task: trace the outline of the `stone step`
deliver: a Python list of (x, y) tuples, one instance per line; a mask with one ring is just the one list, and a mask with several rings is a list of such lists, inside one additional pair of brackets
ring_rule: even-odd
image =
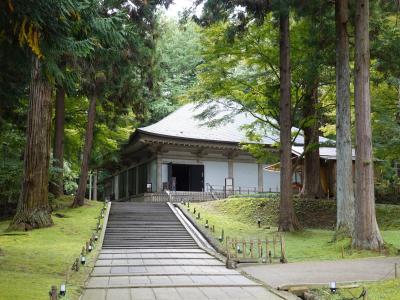
[(267, 293), (265, 287), (256, 286), (231, 288), (233, 287), (185, 287), (149, 288), (137, 288), (103, 289), (90, 289), (86, 290), (83, 296), (83, 300), (112, 300), (116, 299), (121, 300), (133, 300), (137, 299), (144, 300), (170, 299), (179, 300), (208, 300), (212, 299), (225, 300), (249, 299), (254, 300), (282, 300), (282, 298), (277, 296), (275, 297)]
[(236, 270), (227, 269), (223, 266), (124, 266), (120, 267), (108, 266), (98, 266), (94, 268), (91, 276), (137, 276), (154, 275), (152, 276), (161, 275), (218, 275), (216, 276), (225, 275), (240, 275)]
[(140, 259), (151, 258), (162, 259), (181, 258), (192, 259), (207, 258), (211, 257), (208, 254), (204, 253), (140, 253), (118, 254), (110, 254), (100, 253), (98, 259)]
[(163, 276), (159, 275), (155, 276), (113, 276), (91, 277), (87, 284), (87, 288), (104, 288), (127, 287), (127, 288), (134, 287), (166, 287), (170, 286), (179, 287), (188, 287), (211, 286), (217, 287), (222, 286), (257, 286), (260, 285), (243, 276), (239, 275), (208, 275), (167, 275)]
[(99, 252), (102, 253), (207, 253), (203, 250), (201, 249), (197, 249), (189, 248), (191, 249), (186, 248), (180, 249), (167, 249), (163, 248), (145, 249), (135, 249), (117, 248), (112, 250), (108, 249), (103, 249)]
[(95, 266), (154, 266), (224, 266), (223, 263), (214, 259), (198, 259), (194, 260), (188, 259), (172, 259), (168, 260), (162, 259), (157, 260), (157, 259), (130, 259), (126, 260), (97, 260)]

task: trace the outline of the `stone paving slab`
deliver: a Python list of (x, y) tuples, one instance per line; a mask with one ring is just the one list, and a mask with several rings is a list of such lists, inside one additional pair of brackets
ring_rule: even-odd
[(135, 287), (158, 286), (233, 286), (237, 285), (242, 286), (252, 286), (259, 285), (238, 273), (234, 275), (161, 275), (139, 276), (117, 276), (91, 277), (87, 284), (87, 288), (103, 288), (126, 287)]
[(92, 276), (110, 276), (127, 275), (132, 276), (136, 275), (140, 276), (145, 275), (168, 275), (172, 274), (181, 275), (197, 275), (212, 274), (219, 275), (234, 274), (238, 274), (238, 272), (233, 270), (227, 269), (223, 266), (218, 267), (212, 266), (130, 266), (114, 267), (107, 266), (103, 267), (95, 267), (91, 275)]
[(142, 265), (151, 266), (172, 265), (176, 265), (185, 266), (185, 265), (192, 266), (220, 266), (225, 264), (209, 256), (209, 258), (201, 259), (114, 259), (110, 260), (106, 259), (102, 260), (97, 260), (95, 266), (138, 266)]
[[(273, 300), (284, 299), (234, 270), (225, 269), (225, 264), (202, 249), (194, 242), (198, 237), (189, 245), (184, 237), (189, 233), (172, 211), (166, 204), (126, 203), (113, 203), (106, 228), (105, 243), (85, 288), (81, 300), (187, 300), (254, 299)], [(171, 223), (180, 238), (176, 238), (176, 233), (169, 237)], [(140, 239), (144, 232), (150, 233), (145, 239)], [(156, 226), (147, 226), (155, 221)], [(169, 230), (160, 230), (164, 226)], [(131, 222), (132, 217), (136, 222)], [(129, 212), (134, 213), (130, 217)]]
[(233, 299), (260, 300), (282, 300), (283, 298), (271, 293), (266, 294), (265, 287), (253, 287), (181, 287), (151, 288), (131, 288), (105, 289), (90, 289), (86, 290), (83, 296), (83, 299), (88, 300), (229, 300)]
[(205, 251), (201, 249), (186, 249), (188, 248), (180, 249), (167, 249), (163, 248), (145, 249), (133, 249), (121, 248), (117, 248), (115, 249), (105, 249), (101, 250), (101, 253), (205, 253)]
[(178, 259), (205, 259), (210, 258), (209, 254), (205, 253), (124, 253), (112, 254), (106, 253), (104, 254), (100, 254), (98, 258), (99, 260), (120, 259), (146, 259), (150, 258), (161, 259), (173, 259), (171, 258)]

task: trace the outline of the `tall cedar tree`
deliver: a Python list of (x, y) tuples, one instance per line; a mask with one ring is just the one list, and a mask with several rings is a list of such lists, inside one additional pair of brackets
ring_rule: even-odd
[[(113, 51), (101, 50), (89, 59), (89, 65), (86, 71), (91, 93), (88, 96), (89, 100), (88, 121), (85, 136), (85, 138), (78, 189), (73, 201), (72, 207), (83, 206), (86, 191), (89, 167), (93, 142), (93, 134), (95, 122), (96, 108), (96, 101), (110, 93), (107, 89), (111, 90), (117, 86), (121, 85), (123, 75), (121, 71), (127, 62), (132, 64), (133, 59), (129, 53), (136, 53), (140, 52), (140, 42), (142, 42), (149, 53), (140, 58), (143, 60), (140, 69), (141, 76), (148, 92), (151, 96), (154, 92), (154, 80), (153, 76), (154, 60), (154, 34), (156, 20), (155, 15), (157, 6), (162, 5), (166, 7), (170, 4), (171, 0), (157, 0), (150, 3), (137, 0), (133, 1), (137, 8), (130, 10), (128, 15), (125, 15), (132, 24), (121, 24), (119, 18), (115, 18), (115, 27), (111, 31), (105, 27), (103, 32), (97, 32), (98, 35), (105, 37), (104, 41), (107, 47), (112, 48)], [(120, 91), (117, 91), (116, 95), (107, 95), (110, 101), (120, 102), (123, 105), (127, 105), (126, 99), (121, 99)], [(133, 35), (127, 38), (125, 34), (130, 26), (136, 27), (139, 36)], [(136, 39), (134, 38), (143, 39), (140, 41), (128, 41), (129, 38)], [(144, 99), (140, 99), (140, 106), (144, 106)], [(137, 71), (129, 74), (134, 77), (137, 76)], [(130, 95), (122, 95), (122, 98), (129, 98)], [(126, 3), (119, 3), (122, 7), (126, 7)], [(135, 112), (138, 117), (142, 113)], [(128, 43), (134, 44), (129, 48)], [(111, 19), (112, 15), (106, 16)]]
[[(264, 17), (266, 13), (274, 10), (278, 12), (279, 16), (280, 42), (280, 115), (279, 119), (280, 127), (280, 191), (280, 204), (279, 231), (294, 231), (300, 229), (300, 225), (296, 216), (294, 209), (292, 195), (292, 176), (293, 172), (291, 154), (291, 146), (292, 140), (291, 136), (292, 118), (291, 91), (290, 57), (289, 26), (289, 12), (290, 8), (289, 1), (256, 1), (250, 0), (246, 1), (231, 1), (209, 0), (204, 3), (203, 15), (202, 19), (198, 20), (200, 24), (207, 26), (218, 20), (227, 19), (229, 15), (235, 7), (242, 6), (246, 7), (247, 12), (253, 15), (257, 21), (264, 21)], [(238, 30), (243, 30), (244, 26), (243, 21), (247, 21), (245, 17), (239, 14), (240, 24)]]
[(352, 244), (354, 248), (377, 250), (382, 247), (383, 241), (377, 224), (375, 210), (374, 187), (373, 157), (372, 152), (371, 114), (370, 91), (370, 71), (369, 73), (370, 61), (369, 26), (369, 0), (357, 0), (356, 5), (355, 28), (355, 85), (356, 139), (356, 152), (355, 175), (356, 179), (355, 220), (354, 234)]
[[(51, 112), (51, 97), (53, 84), (62, 73), (58, 67), (57, 62), (64, 53), (68, 52), (78, 55), (88, 52), (90, 41), (77, 41), (71, 37), (72, 24), (77, 20), (72, 15), (79, 13), (79, 9), (75, 2), (67, 1), (38, 1), (33, 5), (27, 5), (26, 1), (15, 0), (8, 3), (7, 7), (2, 7), (0, 17), (2, 23), (6, 24), (3, 33), (10, 40), (18, 40), (20, 46), (27, 46), (29, 55), (33, 55), (31, 67), (31, 76), (29, 90), (29, 103), (27, 120), (26, 143), (24, 155), (24, 167), (22, 185), (16, 214), (10, 225), (10, 229), (29, 229), (50, 226), (52, 222), (48, 199), (50, 144)], [(3, 22), (5, 18), (8, 22)]]
[(335, 4), (336, 34), (336, 137), (336, 149), (337, 153), (336, 166), (336, 179), (337, 219), (336, 230), (336, 234), (345, 235), (352, 235), (354, 228), (354, 192), (352, 170), (352, 155), (351, 132), (351, 114), (350, 91), (349, 43), (348, 28), (349, 16), (349, 5), (348, 0), (337, 0)]
[(51, 181), (49, 188), (51, 193), (58, 197), (62, 196), (64, 194), (63, 183), (63, 176), (64, 154), (64, 138), (65, 116), (65, 100), (66, 92), (64, 87), (58, 85), (56, 89), (55, 104), (55, 123), (53, 145), (53, 167), (57, 170), (56, 177), (52, 183)]
[(95, 124), (96, 108), (97, 95), (94, 91), (89, 97), (89, 105), (86, 130), (85, 135), (84, 147), (82, 155), (81, 170), (79, 181), (78, 189), (75, 195), (72, 207), (82, 206), (84, 203), (85, 194), (87, 185), (90, 155), (92, 150), (94, 125)]
[(289, 28), (289, 7), (281, 8), (279, 15), (280, 55), (280, 203), (279, 226), (279, 231), (294, 231), (299, 229), (300, 227), (299, 223), (294, 211), (292, 196), (292, 172), (291, 129), (292, 125), (291, 118), (292, 114), (291, 101), (290, 53)]
[(34, 228), (47, 227), (53, 224), (49, 211), (50, 211), (48, 200), (48, 180), (49, 176), (48, 171), (49, 167), (50, 145), (51, 109), (51, 93), (52, 89), (50, 84), (42, 71), (42, 65), (38, 57), (33, 55), (31, 79), (29, 97), (29, 105), (27, 125), (27, 138), (24, 157), (24, 172), (21, 193), (18, 203), (17, 212), (12, 221), (10, 228), (15, 229), (29, 230)]

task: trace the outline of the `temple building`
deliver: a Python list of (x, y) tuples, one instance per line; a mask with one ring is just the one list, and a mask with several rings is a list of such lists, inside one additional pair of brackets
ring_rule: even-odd
[[(171, 193), (184, 193), (192, 195), (200, 194), (204, 197), (226, 196), (233, 193), (279, 192), (279, 168), (274, 168), (264, 163), (260, 163), (250, 154), (243, 149), (242, 143), (249, 142), (242, 127), (255, 121), (255, 117), (248, 113), (242, 112), (235, 114), (228, 121), (209, 127), (206, 120), (199, 118), (202, 108), (192, 104), (186, 104), (155, 124), (137, 129), (130, 138), (129, 142), (122, 150), (122, 159), (119, 163), (119, 167), (105, 183), (105, 189), (106, 197), (117, 200), (133, 200), (138, 197), (171, 197)], [(278, 134), (269, 133), (264, 135), (259, 143), (276, 152), (273, 146), (280, 139)], [(296, 139), (293, 149), (294, 159), (302, 153), (303, 136), (299, 135)], [(331, 161), (335, 154), (335, 148), (324, 147), (320, 149), (332, 155), (325, 158), (321, 154), (321, 160)], [(300, 167), (293, 177), (293, 182), (301, 186), (301, 163)], [(331, 175), (332, 165), (326, 173), (326, 184), (324, 189), (330, 189), (329, 182)], [(321, 142), (327, 141), (321, 137)]]

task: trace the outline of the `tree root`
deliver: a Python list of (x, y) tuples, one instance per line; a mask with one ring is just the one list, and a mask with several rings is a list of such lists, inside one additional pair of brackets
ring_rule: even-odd
[(53, 222), (50, 214), (49, 209), (44, 208), (40, 209), (36, 209), (30, 212), (26, 211), (21, 211), (16, 214), (14, 218), (10, 224), (8, 229), (9, 231), (13, 230), (20, 231), (26, 231), (34, 229), (39, 228), (49, 227), (53, 225)]

